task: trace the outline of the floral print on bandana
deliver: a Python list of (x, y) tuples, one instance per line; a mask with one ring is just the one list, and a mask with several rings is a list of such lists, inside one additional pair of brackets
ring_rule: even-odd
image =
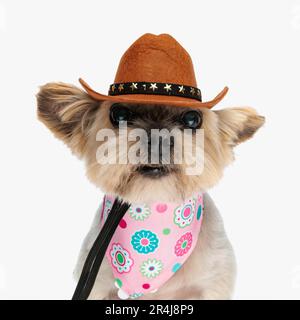
[(180, 228), (184, 228), (188, 226), (192, 223), (194, 217), (195, 205), (195, 201), (194, 199), (190, 199), (187, 204), (185, 204), (176, 208), (174, 212), (174, 223), (180, 227)]
[(114, 243), (111, 248), (110, 253), (112, 264), (119, 273), (124, 273), (130, 272), (133, 261), (130, 256), (129, 252), (122, 247), (119, 243)]
[[(204, 215), (203, 202), (203, 193), (196, 193), (186, 200), (181, 202), (163, 202), (161, 198), (151, 203), (132, 203), (115, 230), (106, 253), (106, 257), (110, 266), (118, 293), (119, 299), (139, 299), (142, 295), (146, 296), (160, 289), (174, 274), (178, 272), (187, 260), (195, 247), (201, 227)], [(105, 200), (102, 217), (100, 224), (103, 226), (105, 222), (105, 218), (115, 200), (114, 195), (105, 195)]]
[(129, 296), (131, 299), (137, 299), (141, 297), (142, 296), (144, 295), (141, 293), (134, 293)]
[(176, 256), (182, 256), (186, 254), (190, 249), (192, 245), (192, 233), (190, 232), (186, 232), (176, 243), (175, 248), (175, 252)]
[(105, 202), (105, 207), (103, 212), (103, 216), (104, 220), (106, 220), (108, 216), (110, 211), (111, 211), (112, 205), (112, 201), (111, 201), (108, 199), (106, 199)]
[(154, 278), (159, 275), (163, 268), (162, 262), (160, 260), (152, 259), (148, 259), (148, 260), (143, 262), (140, 268), (140, 270), (143, 276), (150, 278)]
[(133, 235), (131, 239), (131, 243), (134, 249), (135, 250), (139, 252), (139, 253), (146, 254), (153, 252), (158, 246), (159, 241), (156, 235), (152, 232), (148, 230), (142, 230), (137, 232)]
[(129, 209), (129, 213), (132, 218), (136, 220), (140, 220), (142, 221), (146, 219), (150, 214), (151, 212), (148, 206), (144, 204), (140, 205), (131, 205)]

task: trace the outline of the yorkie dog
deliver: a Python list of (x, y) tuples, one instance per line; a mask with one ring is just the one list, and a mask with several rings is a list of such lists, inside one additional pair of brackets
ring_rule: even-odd
[[(210, 103), (201, 102), (196, 86), (189, 56), (186, 57), (186, 65), (183, 58), (188, 53), (169, 35), (156, 36), (147, 34), (128, 49), (121, 61), (116, 78), (108, 96), (98, 94), (81, 81), (88, 93), (72, 85), (61, 83), (49, 83), (41, 87), (37, 97), (39, 119), (80, 158), (85, 161), (88, 178), (107, 195), (98, 210), (92, 226), (83, 244), (75, 273), (79, 277), (85, 259), (109, 212), (113, 201), (117, 196), (131, 204), (107, 250), (107, 257), (101, 265), (90, 299), (136, 298), (141, 299), (228, 299), (232, 297), (236, 268), (232, 247), (226, 235), (221, 217), (213, 201), (206, 192), (221, 179), (225, 167), (234, 160), (233, 150), (236, 145), (250, 138), (264, 124), (264, 117), (258, 115), (254, 109), (248, 107), (210, 110), (220, 99), (220, 95)], [(193, 173), (187, 173), (195, 150), (201, 152), (201, 166)], [(180, 161), (176, 161), (176, 140), (184, 141)], [(152, 130), (158, 130), (161, 136), (155, 137)], [(201, 139), (197, 139), (197, 130), (202, 132)], [(171, 137), (165, 132), (176, 132)], [(163, 147), (170, 152), (166, 157)], [(187, 139), (181, 139), (187, 130)], [(152, 155), (157, 156), (155, 162)], [(138, 72), (138, 76), (131, 75)]]

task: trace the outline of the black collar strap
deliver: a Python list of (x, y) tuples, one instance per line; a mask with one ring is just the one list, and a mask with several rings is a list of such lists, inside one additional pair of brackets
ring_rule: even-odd
[(72, 300), (87, 300), (93, 287), (101, 265), (103, 259), (108, 246), (115, 231), (119, 223), (129, 208), (130, 204), (122, 201), (120, 198), (116, 198), (113, 204), (109, 214), (106, 220), (104, 225), (91, 248), (88, 254), (85, 262), (81, 272), (80, 278), (79, 280), (72, 298)]
[(178, 84), (171, 83), (147, 82), (126, 82), (124, 83), (115, 83), (110, 86), (108, 94), (111, 96), (133, 94), (144, 94), (159, 95), (174, 96), (178, 96), (195, 99), (202, 102), (201, 90), (195, 87)]

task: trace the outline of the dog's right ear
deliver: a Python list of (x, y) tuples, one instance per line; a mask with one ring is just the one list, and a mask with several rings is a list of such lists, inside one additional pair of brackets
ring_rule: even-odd
[(72, 85), (61, 83), (48, 83), (40, 88), (40, 90), (37, 95), (38, 117), (55, 135), (57, 137), (64, 141), (71, 149), (75, 153), (80, 156), (84, 151), (86, 145), (88, 130), (91, 126), (95, 118), (95, 114), (99, 107), (99, 102), (94, 100), (82, 90)]

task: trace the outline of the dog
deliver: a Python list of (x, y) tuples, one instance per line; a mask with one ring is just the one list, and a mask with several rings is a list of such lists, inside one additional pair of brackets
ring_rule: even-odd
[[(155, 292), (139, 296), (140, 299), (231, 299), (233, 293), (236, 271), (236, 264), (233, 249), (226, 235), (220, 214), (207, 191), (218, 183), (226, 166), (234, 161), (234, 147), (251, 138), (264, 122), (264, 118), (253, 109), (248, 107), (242, 107), (213, 110), (204, 105), (195, 107), (192, 103), (174, 106), (174, 101), (125, 101), (115, 96), (110, 100), (99, 100), (89, 93), (70, 84), (60, 83), (49, 83), (41, 87), (37, 95), (38, 118), (81, 159), (86, 162), (86, 171), (88, 179), (105, 193), (115, 195), (130, 203), (152, 203), (158, 199), (165, 202), (182, 202), (196, 192), (203, 192), (204, 215), (197, 242), (189, 257), (178, 271)], [(141, 129), (148, 133), (153, 129), (176, 129), (182, 132), (186, 129), (191, 129), (194, 138), (196, 129), (204, 129), (203, 167), (200, 175), (186, 175), (188, 154), (184, 156), (182, 163), (178, 164), (174, 162), (174, 151), (171, 155), (171, 163), (164, 163), (161, 158), (157, 164), (131, 163), (100, 163), (99, 158), (99, 147), (107, 142), (97, 140), (97, 132), (108, 129), (118, 135), (120, 131), (119, 124), (121, 120), (127, 121), (129, 133), (137, 129)], [(89, 299), (118, 299), (117, 290), (114, 284), (114, 276), (107, 258), (102, 264)], [(82, 246), (75, 272), (75, 278), (79, 278), (86, 257), (101, 228), (101, 213), (103, 209), (101, 204), (91, 228)], [(114, 140), (116, 147), (120, 148), (120, 141)], [(190, 144), (195, 145), (195, 138)], [(131, 140), (129, 147), (134, 144)], [(143, 150), (147, 150), (147, 143)], [(192, 100), (187, 98), (187, 102)]]

